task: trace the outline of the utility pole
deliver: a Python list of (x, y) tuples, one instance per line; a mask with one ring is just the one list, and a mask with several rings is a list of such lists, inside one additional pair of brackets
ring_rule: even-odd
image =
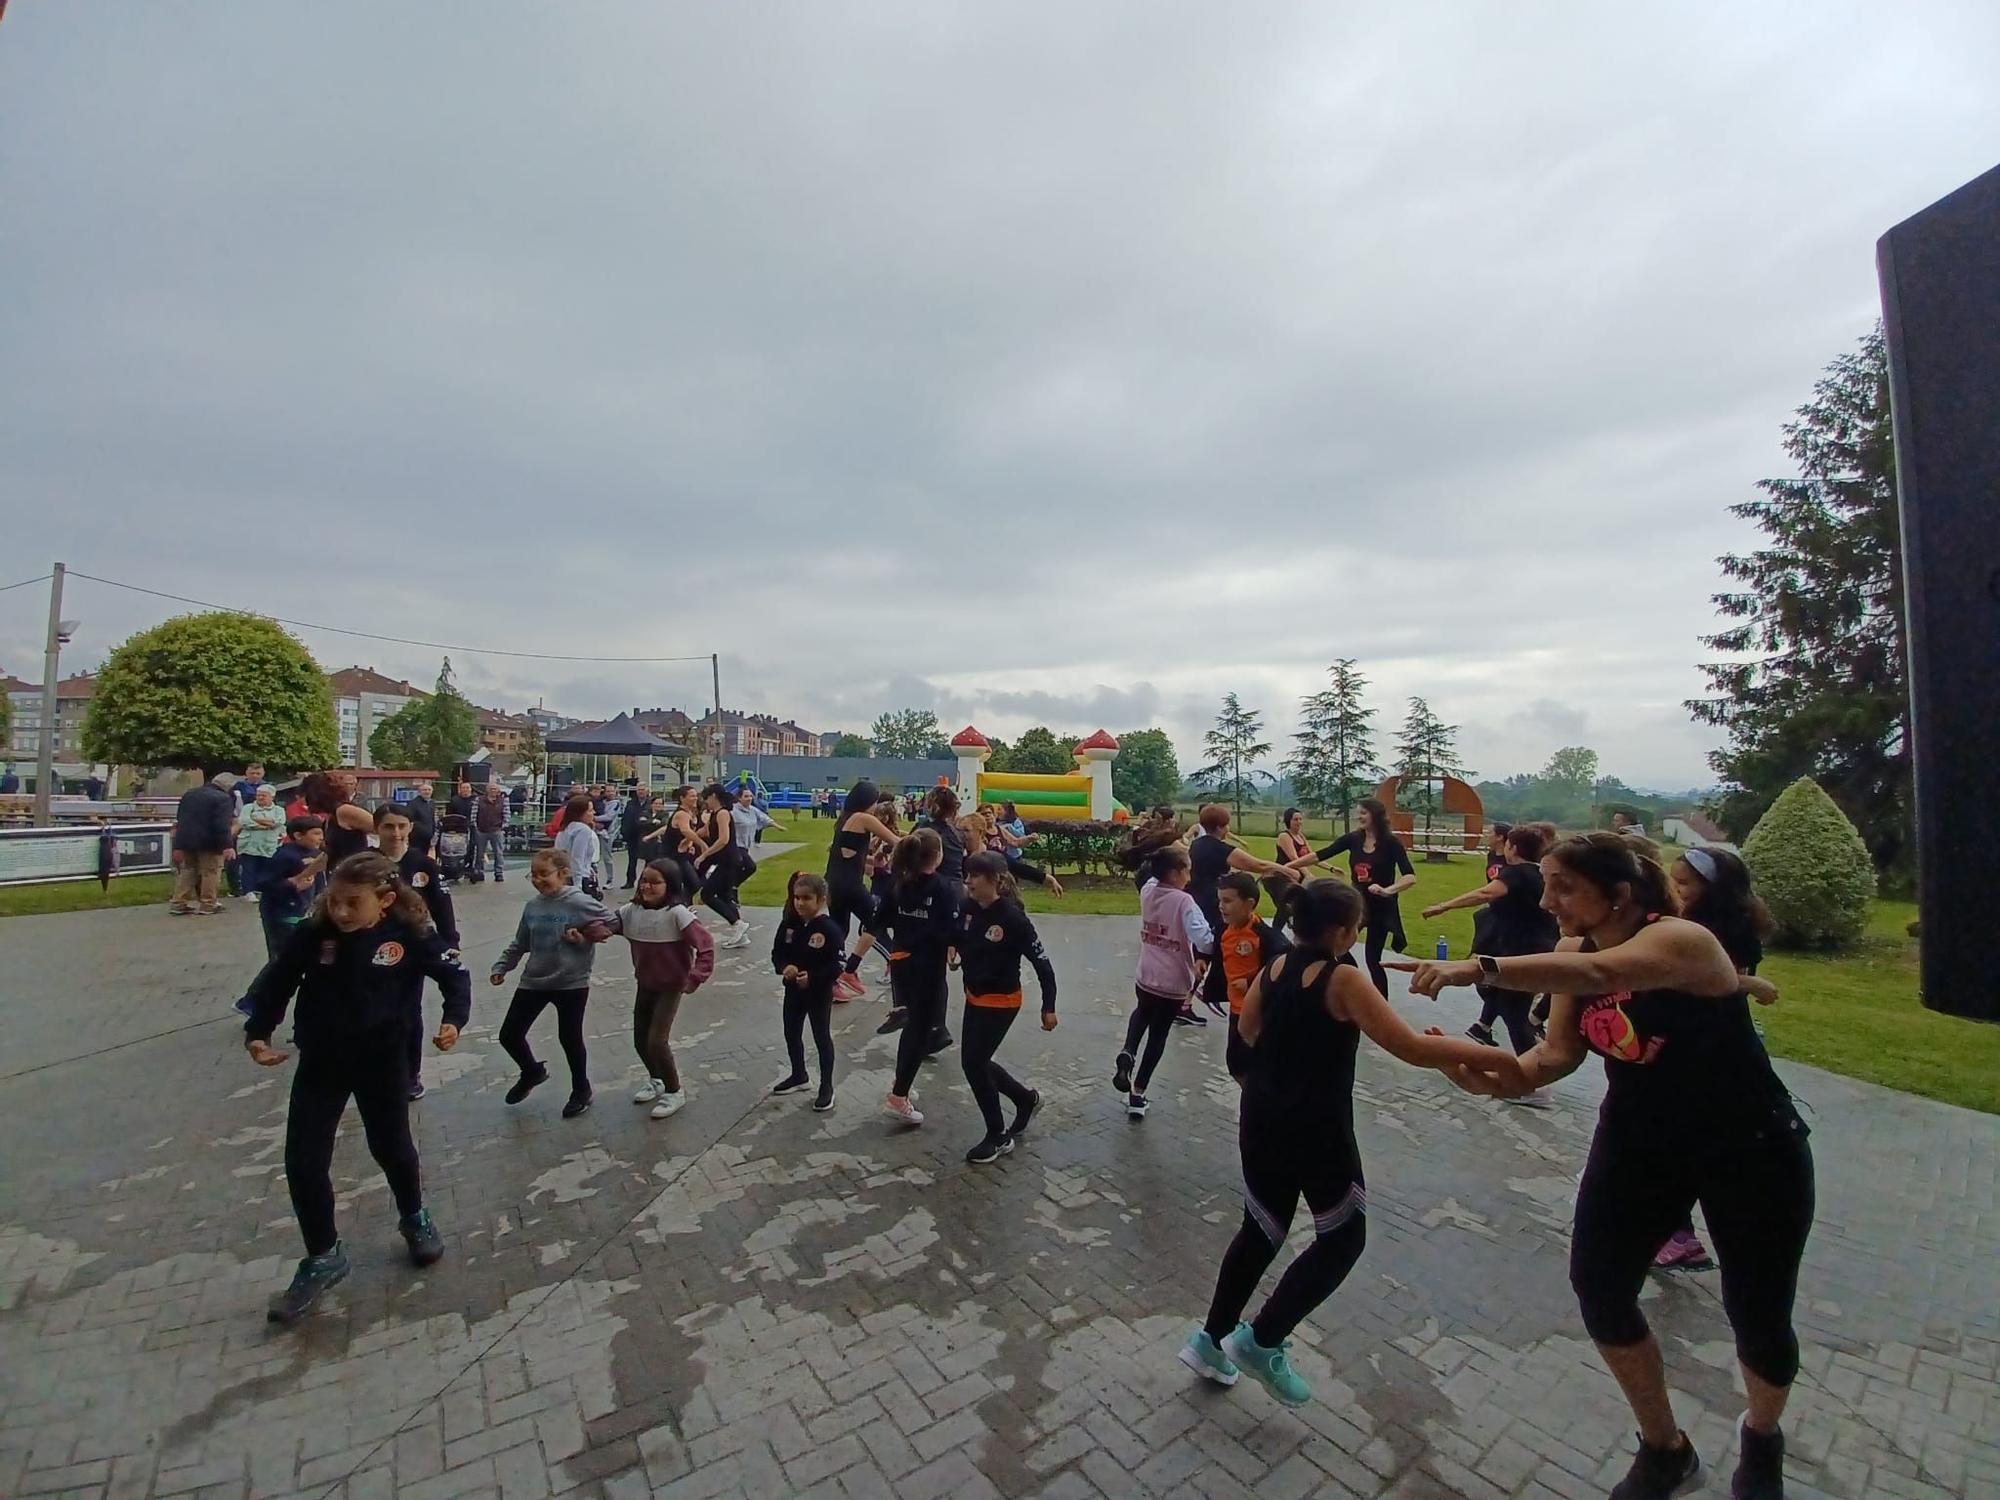
[(711, 783), (720, 782), (722, 775), (721, 759), (724, 740), (724, 728), (719, 685), (719, 654), (711, 653), (711, 662), (715, 720), (714, 743), (709, 776)]
[(33, 822), (40, 828), (52, 825), (51, 794), (54, 760), (60, 649), (66, 634), (61, 615), (66, 565), (58, 561), (53, 567), (45, 649), (45, 663)]

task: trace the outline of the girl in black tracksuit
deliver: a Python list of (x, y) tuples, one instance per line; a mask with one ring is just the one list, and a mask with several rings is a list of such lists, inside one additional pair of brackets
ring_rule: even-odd
[(944, 881), (938, 872), (944, 856), (941, 840), (932, 828), (924, 825), (898, 844), (892, 860), (895, 875), (894, 908), (888, 919), (891, 942), (891, 980), (896, 1007), (907, 1017), (899, 1041), (894, 1081), (884, 1104), (884, 1113), (903, 1124), (920, 1125), (924, 1116), (914, 1108), (911, 1091), (918, 1069), (935, 1035), (942, 1031), (947, 999), (947, 974), (960, 900), (959, 888)]
[(784, 985), (783, 1027), (791, 1069), (770, 1090), (774, 1096), (800, 1091), (808, 1084), (802, 1036), (807, 1022), (811, 1024), (819, 1061), (819, 1087), (813, 1108), (821, 1113), (831, 1109), (834, 1098), (835, 1052), (830, 1027), (834, 987), (843, 970), (844, 932), (827, 911), (828, 890), (824, 879), (804, 872), (793, 874), (789, 884), (787, 911), (774, 937), (771, 960)]
[[(1043, 1030), (1056, 1028), (1056, 980), (1054, 970), (1022, 905), (1005, 857), (991, 852), (975, 855), (966, 861), (967, 895), (959, 910), (955, 945), (960, 958), (966, 996), (960, 1035), (963, 1069), (986, 1124), (985, 1137), (967, 1153), (967, 1161), (983, 1165), (1010, 1151), (1040, 1104), (1039, 1092), (1017, 1081), (993, 1056), (1020, 1012), (1023, 999), (1021, 965), (1024, 960), (1034, 968), (1040, 989)], [(999, 1100), (1003, 1094), (1016, 1106), (1012, 1125), (1003, 1124)]]
[(349, 1263), (338, 1236), (330, 1168), (338, 1126), (351, 1097), (359, 1109), (370, 1150), (387, 1177), (413, 1262), (426, 1266), (443, 1255), (443, 1240), (424, 1205), (419, 1162), (409, 1126), (406, 1039), (427, 977), (437, 983), (446, 998), (435, 1045), (449, 1051), (469, 1017), (470, 987), (466, 973), (391, 860), (371, 850), (343, 861), (313, 913), (292, 929), (279, 953), (254, 980), (244, 999), (246, 1048), (257, 1064), (276, 1067), (289, 1056), (269, 1044), (295, 994), (294, 1030), (299, 1054), (287, 1118), (284, 1170), (307, 1253), (290, 1286), (269, 1305), (272, 1321), (294, 1323), (348, 1273)]

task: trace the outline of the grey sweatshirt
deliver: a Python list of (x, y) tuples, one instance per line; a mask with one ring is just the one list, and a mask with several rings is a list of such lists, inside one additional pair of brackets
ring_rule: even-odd
[(505, 975), (526, 957), (527, 961), (519, 983), (523, 990), (565, 990), (586, 988), (590, 981), (596, 948), (592, 942), (572, 943), (563, 940), (564, 931), (610, 917), (607, 907), (572, 886), (551, 896), (538, 893), (526, 902), (515, 934), (493, 964), (492, 974)]

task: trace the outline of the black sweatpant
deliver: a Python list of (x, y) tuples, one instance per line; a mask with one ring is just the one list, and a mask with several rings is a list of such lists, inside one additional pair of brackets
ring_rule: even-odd
[(1533, 994), (1490, 986), (1476, 986), (1483, 1003), (1480, 1023), (1490, 1026), (1493, 1018), (1503, 1020), (1516, 1055), (1524, 1054), (1536, 1045), (1538, 1040), (1530, 1012), (1534, 1001)]
[(934, 953), (913, 954), (891, 964), (892, 995), (894, 1004), (908, 1012), (899, 1038), (892, 1094), (906, 1098), (937, 1031), (943, 1026), (947, 1007), (947, 954), (941, 949)]
[(754, 860), (747, 852), (732, 844), (712, 860), (701, 889), (703, 899), (707, 906), (726, 922), (733, 925), (741, 918), (741, 910), (736, 898), (740, 887), (754, 870)]
[(1789, 1386), (1800, 1362), (1792, 1317), (1798, 1270), (1813, 1217), (1816, 1186), (1807, 1129), (1788, 1102), (1773, 1106), (1767, 1118), (1739, 1130), (1687, 1120), (1667, 1129), (1650, 1120), (1624, 1124), (1601, 1117), (1579, 1189), (1569, 1271), (1587, 1331), (1595, 1342), (1616, 1347), (1641, 1343), (1650, 1331), (1637, 1299), (1659, 1246), (1700, 1202), (1721, 1273), (1723, 1303), (1742, 1363), (1771, 1385)]
[(1276, 1348), (1350, 1273), (1365, 1246), (1365, 1185), (1350, 1143), (1338, 1140), (1338, 1128), (1272, 1116), (1252, 1098), (1246, 1098), (1238, 1131), (1246, 1200), (1243, 1220), (1221, 1263), (1205, 1328), (1217, 1342), (1235, 1329), (1258, 1283), (1284, 1243), (1301, 1196), (1314, 1217), (1315, 1241), (1289, 1265), (1251, 1325), (1253, 1337), (1264, 1348)]
[(627, 860), (624, 884), (626, 888), (636, 888), (636, 874), (641, 864), (647, 862), (642, 856), (639, 843), (633, 836), (628, 835), (628, 841), (626, 845)]
[(1240, 1085), (1247, 1075), (1252, 1047), (1242, 1037), (1240, 1031), (1240, 1014), (1232, 1012), (1228, 1019), (1228, 1032), (1225, 1054), (1226, 1069), (1232, 1078)]
[(963, 1071), (983, 1117), (988, 1138), (997, 1139), (1006, 1131), (999, 1100), (1003, 1094), (1018, 1108), (1024, 1107), (1034, 1092), (1011, 1075), (994, 1056), (1021, 1011), (1020, 1005), (999, 1006), (976, 1004), (969, 998), (963, 1012), (959, 1043), (961, 1050)]
[(802, 987), (784, 983), (783, 1012), (784, 1035), (793, 1078), (806, 1076), (803, 1038), (806, 1024), (810, 1022), (818, 1058), (821, 1088), (831, 1088), (834, 1078), (835, 1052), (830, 1025), (832, 1006), (832, 980), (830, 976), (826, 981)]
[(634, 1013), (634, 1048), (649, 1077), (665, 1084), (669, 1092), (680, 1093), (680, 1082), (675, 1059), (670, 1044), (670, 1032), (683, 997), (683, 990), (667, 988), (653, 988), (642, 985), (636, 991)]
[(552, 1006), (557, 1010), (559, 1042), (569, 1067), (573, 1094), (587, 1094), (591, 1091), (587, 1073), (587, 1055), (583, 1023), (590, 990), (586, 987), (569, 990), (516, 989), (499, 1032), (499, 1043), (524, 1074), (533, 1071), (539, 1064), (528, 1042), (528, 1032), (545, 1008)]
[[(1133, 1079), (1133, 1092), (1143, 1095), (1164, 1052), (1175, 1018), (1184, 1002), (1180, 999), (1157, 995), (1135, 986), (1136, 1005), (1128, 1021), (1123, 1052), (1138, 1056), (1138, 1067)], [(1143, 1055), (1139, 1051), (1142, 1035), (1144, 1039)]]
[(409, 1125), (404, 1037), (396, 1028), (338, 1049), (299, 1051), (286, 1124), (285, 1170), (292, 1203), (308, 1255), (320, 1255), (332, 1249), (338, 1238), (330, 1170), (337, 1132), (350, 1096), (359, 1110), (370, 1151), (386, 1176), (399, 1214), (407, 1217), (423, 1207), (420, 1167)]
[(1392, 942), (1398, 945), (1406, 945), (1407, 940), (1403, 927), (1399, 904), (1395, 899), (1366, 898), (1365, 958), (1368, 972), (1378, 991), (1386, 996), (1388, 992), (1387, 972), (1381, 962), (1384, 947)]

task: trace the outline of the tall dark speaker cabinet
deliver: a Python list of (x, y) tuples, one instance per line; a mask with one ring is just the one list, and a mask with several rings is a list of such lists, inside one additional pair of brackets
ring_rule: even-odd
[(1887, 231), (1876, 249), (1888, 355), (1908, 623), (1912, 737), (1924, 1003), (1929, 1008), (1990, 1021), (2000, 1020), (2000, 977), (1996, 977), (1992, 929), (1994, 894), (2000, 891), (2000, 166)]

